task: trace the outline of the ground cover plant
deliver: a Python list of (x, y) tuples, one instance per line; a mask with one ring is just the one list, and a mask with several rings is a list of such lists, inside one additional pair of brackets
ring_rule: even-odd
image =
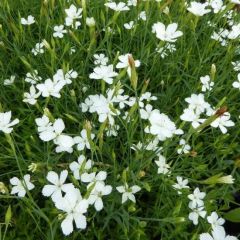
[(164, 239), (236, 240), (240, 235), (240, 202), (239, 197), (240, 137), (240, 29), (239, 0), (212, 0), (199, 2), (183, 0), (128, 0), (123, 1), (85, 0), (0, 0), (0, 209), (0, 239), (50, 239)]

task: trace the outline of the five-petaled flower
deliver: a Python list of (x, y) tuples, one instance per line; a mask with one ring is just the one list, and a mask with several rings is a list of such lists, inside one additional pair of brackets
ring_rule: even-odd
[(12, 127), (17, 124), (19, 123), (19, 119), (16, 119), (11, 122), (11, 118), (12, 114), (11, 111), (7, 111), (9, 112), (0, 112), (0, 131), (1, 131), (8, 134), (12, 132), (13, 128)]
[(11, 194), (17, 194), (19, 198), (20, 197), (24, 197), (28, 191), (32, 190), (35, 186), (30, 181), (30, 176), (31, 175), (28, 174), (24, 175), (23, 180), (21, 180), (16, 177), (11, 178), (10, 181), (10, 182), (13, 186), (12, 191), (11, 189)]
[(141, 189), (138, 185), (134, 185), (131, 187), (130, 188), (126, 182), (125, 185), (120, 186), (116, 187), (117, 191), (120, 193), (122, 193), (122, 204), (126, 202), (128, 199), (135, 203), (136, 202), (136, 198), (135, 198), (134, 194), (140, 191)]

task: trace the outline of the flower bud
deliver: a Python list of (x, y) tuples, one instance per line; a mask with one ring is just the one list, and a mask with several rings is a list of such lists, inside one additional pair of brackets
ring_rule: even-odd
[(3, 182), (0, 182), (0, 193), (5, 194), (9, 192), (7, 188)]
[(88, 18), (87, 16), (86, 21), (86, 25), (89, 27), (94, 27), (96, 24), (95, 19), (92, 17)]
[(211, 69), (211, 80), (213, 81), (215, 79), (216, 69), (216, 65), (214, 64), (212, 64)]

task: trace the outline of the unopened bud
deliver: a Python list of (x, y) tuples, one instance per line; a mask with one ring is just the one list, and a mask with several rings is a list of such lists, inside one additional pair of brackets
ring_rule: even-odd
[(62, 220), (64, 218), (64, 214), (58, 214), (57, 218), (59, 219), (57, 220)]
[(188, 154), (192, 157), (196, 157), (197, 156), (197, 152), (196, 151), (192, 151)]
[(128, 57), (128, 61), (131, 69), (131, 76), (130, 78), (131, 84), (135, 91), (137, 88), (137, 86), (138, 78), (135, 66), (135, 62), (132, 56), (133, 55), (129, 55)]
[(74, 89), (70, 90), (70, 93), (71, 97), (76, 97), (76, 94), (74, 90), (72, 90)]
[(201, 181), (201, 183), (206, 184), (212, 185), (215, 184), (233, 184), (235, 179), (230, 175), (224, 176), (220, 176), (223, 174), (221, 173), (219, 174), (218, 174), (207, 179), (203, 181)]
[(135, 212), (136, 210), (136, 209), (134, 205), (131, 205), (128, 209), (129, 212)]
[(233, 184), (235, 180), (231, 175), (227, 175), (227, 176), (220, 177), (217, 181), (217, 183), (228, 184)]
[(216, 65), (214, 64), (212, 64), (211, 69), (211, 80), (213, 81), (215, 79), (216, 69)]
[(88, 18), (87, 16), (86, 21), (86, 25), (89, 27), (94, 27), (96, 24), (95, 19), (92, 17)]
[(46, 115), (50, 120), (52, 122), (55, 120), (53, 116), (49, 110), (48, 108), (44, 108), (44, 115)]
[(91, 131), (92, 127), (91, 122), (87, 120), (86, 119), (84, 126), (84, 128), (88, 131), (86, 132)]
[(140, 171), (138, 175), (140, 179), (141, 178), (144, 177), (146, 175), (145, 171)]
[(3, 182), (0, 182), (0, 193), (5, 194), (9, 192), (7, 188)]
[(222, 116), (226, 111), (227, 113), (227, 108), (228, 107), (224, 106), (222, 107), (216, 111), (215, 115), (219, 116), (218, 117)]
[(42, 42), (47, 49), (50, 50), (51, 50), (50, 44), (46, 41), (46, 40), (45, 38)]

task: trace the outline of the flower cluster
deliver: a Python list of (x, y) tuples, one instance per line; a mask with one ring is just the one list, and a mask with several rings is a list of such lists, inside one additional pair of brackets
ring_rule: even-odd
[(38, 74), (37, 70), (36, 70), (31, 73), (27, 73), (25, 80), (27, 82), (31, 84), (30, 91), (29, 93), (27, 92), (24, 93), (24, 97), (23, 101), (32, 105), (36, 104), (37, 103), (37, 99), (41, 96), (46, 98), (51, 96), (56, 98), (60, 98), (61, 96), (60, 92), (63, 88), (64, 86), (72, 83), (72, 79), (76, 79), (78, 75), (76, 71), (70, 70), (65, 75), (63, 71), (64, 70), (61, 69), (57, 70), (56, 74), (54, 74), (52, 79), (48, 78), (42, 84), (42, 79)]
[[(19, 237), (33, 239), (29, 229), (37, 225), (35, 239), (61, 239), (63, 235), (75, 239), (169, 239), (236, 240), (225, 225), (225, 221), (238, 221), (230, 209), (238, 199), (234, 194), (238, 192), (237, 185), (239, 181), (237, 171), (240, 166), (239, 153), (239, 121), (238, 104), (240, 85), (240, 40), (239, 0), (173, 1), (156, 0), (58, 1), (43, 1), (32, 8), (32, 4), (26, 0), (21, 3), (5, 0), (0, 4), (2, 8), (0, 31), (0, 65), (2, 72), (2, 87), (0, 105), (1, 168), (0, 197), (4, 200), (1, 206), (3, 211), (7, 209), (3, 223), (3, 238)], [(34, 221), (27, 222), (25, 231), (18, 233), (28, 214)], [(19, 208), (23, 213), (19, 222)], [(210, 65), (211, 70), (206, 72)]]

